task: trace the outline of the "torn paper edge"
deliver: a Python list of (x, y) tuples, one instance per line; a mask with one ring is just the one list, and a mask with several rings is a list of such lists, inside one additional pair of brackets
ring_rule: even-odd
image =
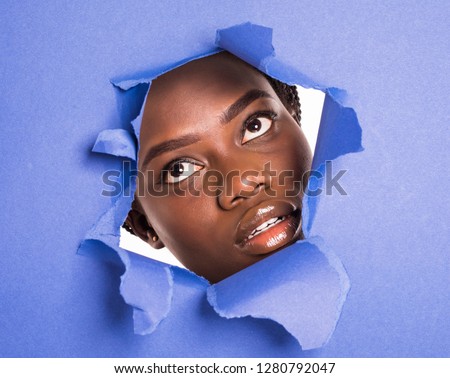
[[(259, 312), (250, 313), (247, 311), (243, 314), (231, 313), (229, 308), (222, 308), (218, 300), (217, 287), (226, 283), (226, 279), (214, 285), (210, 285), (207, 289), (207, 300), (217, 313), (222, 317), (227, 319), (240, 318), (248, 316), (257, 319), (271, 320), (280, 325), (297, 341), (302, 351), (320, 348), (327, 344), (334, 332), (338, 323), (341, 313), (344, 304), (351, 287), (349, 278), (344, 266), (336, 254), (329, 249), (320, 237), (313, 237), (307, 240), (299, 241), (297, 244), (307, 243), (316, 247), (318, 253), (324, 256), (329, 265), (337, 275), (339, 282), (339, 294), (335, 302), (336, 306), (332, 323), (325, 336), (314, 338), (313, 342), (304, 339), (302, 334), (295, 331), (295, 329), (291, 328), (289, 323), (270, 315), (264, 314), (264, 308), (258, 309)], [(315, 315), (320, 316), (320, 314)]]
[[(342, 92), (338, 91), (332, 91), (331, 89), (320, 86), (306, 76), (299, 72), (282, 64), (280, 69), (280, 62), (276, 61), (271, 39), (270, 42), (270, 47), (266, 56), (262, 57), (257, 67), (258, 68), (269, 75), (289, 84), (295, 84), (300, 85), (306, 88), (313, 88), (326, 91), (327, 95), (329, 96), (341, 106), (340, 101)], [(230, 28), (217, 31), (219, 37), (217, 37), (218, 49), (179, 62), (168, 66), (159, 71), (155, 70), (150, 74), (139, 79), (133, 79), (117, 81), (111, 81), (115, 86), (123, 90), (127, 90), (144, 83), (149, 85), (140, 113), (132, 122), (138, 143), (139, 139), (139, 128), (146, 99), (150, 89), (151, 81), (155, 78), (182, 65), (194, 60), (203, 58), (222, 51), (224, 45), (228, 43), (221, 33), (225, 30), (229, 30), (238, 27), (245, 28), (252, 24), (247, 23)], [(304, 223), (312, 224), (314, 217), (314, 211), (309, 210), (309, 221)], [(233, 53), (245, 61), (248, 61), (246, 57), (240, 56), (239, 51)], [(342, 156), (354, 151), (345, 151), (338, 156)], [(127, 281), (126, 272), (123, 277), (122, 283)], [(288, 69), (286, 77), (283, 70)], [(85, 238), (95, 240), (94, 236)], [(271, 37), (271, 28), (258, 27), (270, 30)], [(359, 146), (358, 151), (362, 151), (362, 146)], [(115, 151), (115, 156), (122, 156)], [(100, 242), (103, 237), (98, 234)], [(137, 311), (141, 310), (137, 305), (136, 307)], [(118, 250), (118, 240), (117, 242), (116, 251)], [(113, 233), (117, 238), (117, 232)], [(241, 43), (235, 40), (234, 43)]]

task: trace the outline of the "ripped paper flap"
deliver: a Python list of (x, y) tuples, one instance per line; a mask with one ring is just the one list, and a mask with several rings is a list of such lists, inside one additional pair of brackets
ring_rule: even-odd
[(171, 308), (171, 304), (173, 293), (173, 276), (170, 267), (163, 264), (136, 254), (121, 250), (119, 254), (125, 266), (126, 271), (121, 278), (120, 293), (127, 303), (133, 307), (134, 331), (136, 334), (143, 335), (151, 333), (155, 330), (158, 325), (168, 314)]
[(130, 134), (127, 130), (121, 129), (112, 129), (108, 130), (104, 130), (101, 132), (99, 134), (92, 150), (94, 152), (102, 153), (111, 155), (119, 157), (125, 157), (136, 161), (136, 142), (134, 136)]
[(322, 252), (314, 242), (318, 242), (317, 238), (309, 241), (299, 242), (240, 272), (208, 288), (208, 300), (217, 312), (222, 316), (228, 318), (237, 318), (247, 316), (274, 320), (280, 324), (297, 339), (303, 350), (318, 348), (324, 345), (333, 333), (349, 288), (348, 278), (342, 265), (335, 256)]
[[(318, 239), (298, 243), (208, 288), (205, 292), (210, 303), (219, 315), (226, 318), (239, 318), (249, 316), (255, 318), (270, 319), (280, 324), (297, 339), (303, 350), (318, 348), (324, 345), (330, 337), (335, 327), (349, 287), (348, 277), (338, 259), (321, 251), (317, 246)], [(176, 277), (170, 272), (173, 267), (120, 250), (116, 244), (118, 231), (99, 232), (95, 226), (90, 239), (106, 240), (119, 254), (127, 270), (122, 278), (121, 293), (126, 302), (133, 306), (135, 332), (139, 334), (151, 334), (170, 311)], [(220, 48), (226, 49), (254, 66), (284, 82), (320, 87), (304, 75), (277, 60), (272, 45), (272, 29), (247, 23), (218, 31), (216, 41)], [(338, 104), (331, 96), (331, 92), (327, 94), (329, 111), (325, 109), (321, 124), (314, 163), (320, 167), (324, 159), (332, 159), (347, 153), (361, 150), (361, 130), (354, 112)], [(160, 73), (154, 70), (138, 79), (128, 79), (114, 84), (122, 90), (133, 88), (140, 84), (148, 84), (149, 91), (152, 79), (191, 60), (210, 55), (218, 50), (165, 66)], [(116, 209), (106, 214), (99, 223), (112, 222), (117, 228), (121, 226), (131, 203), (130, 199), (116, 201)], [(312, 201), (304, 200), (305, 211), (308, 227), (312, 225), (319, 197)], [(132, 122), (133, 127), (138, 141), (145, 102), (145, 98), (139, 114)], [(192, 274), (191, 279), (204, 284), (205, 280)], [(114, 234), (114, 242), (109, 241)]]

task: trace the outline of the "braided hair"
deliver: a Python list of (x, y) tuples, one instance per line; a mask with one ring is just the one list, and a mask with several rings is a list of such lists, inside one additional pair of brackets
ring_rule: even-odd
[(301, 108), (300, 101), (298, 93), (296, 86), (292, 86), (284, 83), (265, 74), (264, 75), (285, 107), (292, 115), (296, 122), (300, 125), (301, 119)]

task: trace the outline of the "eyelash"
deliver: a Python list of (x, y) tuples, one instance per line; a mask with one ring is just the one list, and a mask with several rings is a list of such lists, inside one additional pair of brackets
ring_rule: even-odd
[[(277, 115), (274, 111), (270, 110), (264, 111), (259, 111), (253, 114), (247, 118), (242, 127), (241, 132), (241, 141), (243, 140), (246, 132), (251, 123), (252, 122), (259, 118), (265, 118), (271, 121), (271, 126), (270, 124), (269, 129), (262, 134), (242, 143), (242, 144), (246, 144), (259, 137), (265, 134), (272, 126), (273, 122), (277, 119)], [(174, 184), (168, 182), (169, 171), (173, 168), (175, 164), (190, 163), (198, 167), (204, 168), (204, 166), (196, 161), (188, 158), (177, 158), (165, 165), (161, 173), (161, 182), (168, 184)], [(181, 180), (176, 182), (177, 183), (189, 178), (192, 174)]]
[[(267, 111), (259, 111), (253, 114), (249, 117), (247, 119), (244, 123), (241, 132), (241, 140), (243, 140), (246, 130), (247, 132), (247, 127), (255, 120), (259, 118), (265, 118), (271, 120), (272, 122), (276, 120), (278, 116), (274, 111), (270, 110), (265, 110)], [(251, 142), (254, 139), (252, 139), (248, 141), (243, 143), (244, 144)], [(265, 134), (265, 132), (261, 135), (261, 136)], [(269, 126), (272, 127), (272, 124)], [(258, 138), (253, 138), (256, 139)]]
[[(172, 184), (168, 182), (168, 177), (170, 169), (171, 169), (177, 164), (186, 163), (190, 163), (196, 166), (202, 167), (203, 168), (204, 166), (196, 161), (188, 158), (177, 158), (168, 163), (163, 169), (161, 173), (161, 182), (168, 184)], [(183, 181), (185, 179), (175, 182), (177, 183)], [(186, 180), (190, 175), (185, 178)]]

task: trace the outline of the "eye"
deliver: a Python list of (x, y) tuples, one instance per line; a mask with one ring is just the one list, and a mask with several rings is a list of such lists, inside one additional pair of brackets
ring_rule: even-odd
[(180, 182), (186, 179), (197, 171), (201, 170), (204, 166), (194, 162), (185, 160), (178, 160), (169, 164), (167, 168), (163, 172), (163, 178), (165, 182), (171, 184)]
[(253, 116), (245, 122), (244, 126), (244, 130), (242, 140), (242, 144), (244, 144), (251, 140), (263, 135), (270, 129), (272, 125), (275, 118), (275, 114), (270, 113), (268, 114), (264, 114)]

